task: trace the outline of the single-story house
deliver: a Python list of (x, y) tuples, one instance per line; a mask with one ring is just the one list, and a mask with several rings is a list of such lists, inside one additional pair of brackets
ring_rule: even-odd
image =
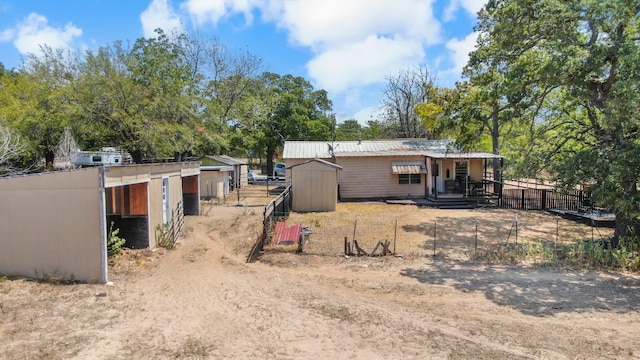
[(229, 191), (233, 191), (237, 188), (242, 188), (248, 184), (248, 174), (249, 166), (248, 162), (225, 155), (206, 155), (199, 159), (202, 167), (215, 166), (230, 166), (233, 170), (228, 174), (229, 178), (229, 182), (230, 186)]
[(503, 159), (500, 155), (481, 152), (460, 151), (453, 148), (454, 140), (397, 139), (393, 140), (351, 141), (285, 141), (283, 155), (287, 168), (287, 181), (291, 182), (291, 169), (296, 165), (312, 159), (322, 159), (343, 167), (339, 173), (339, 196), (341, 200), (383, 199), (400, 198), (436, 198), (440, 196), (458, 196), (462, 197), (481, 196), (495, 192), (495, 183), (491, 178), (489, 169), (494, 159)]
[(107, 282), (107, 240), (110, 229), (120, 229), (119, 236), (126, 240), (125, 247), (136, 248), (155, 248), (159, 227), (181, 220), (182, 215), (195, 215), (200, 213), (199, 190), (199, 162), (188, 162), (101, 167), (94, 167), (5, 178), (0, 178), (0, 274), (41, 278), (50, 276), (63, 279), (103, 283)]

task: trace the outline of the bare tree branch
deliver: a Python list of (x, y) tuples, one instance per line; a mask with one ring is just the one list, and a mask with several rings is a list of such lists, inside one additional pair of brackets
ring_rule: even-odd
[(27, 150), (27, 144), (21, 140), (20, 136), (8, 128), (0, 125), (0, 177), (12, 176), (24, 173), (26, 170), (15, 166), (14, 164)]
[(69, 169), (76, 168), (74, 164), (78, 154), (79, 149), (71, 130), (67, 127), (64, 132), (58, 144), (54, 153), (54, 167), (60, 169)]

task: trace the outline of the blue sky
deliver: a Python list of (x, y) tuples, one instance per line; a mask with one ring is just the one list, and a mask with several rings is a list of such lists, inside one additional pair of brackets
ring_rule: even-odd
[(231, 49), (245, 49), (262, 60), (266, 70), (283, 75), (301, 76), (312, 82), (315, 89), (326, 89), (334, 105), (333, 109), (339, 121), (355, 118), (362, 123), (375, 118), (386, 80), (401, 70), (416, 66), (427, 66), (441, 86), (452, 86), (460, 77), (461, 70), (475, 44), (474, 26), (477, 12), (487, 0), (0, 0), (0, 60), (6, 68), (20, 67), (21, 60), (27, 53), (38, 53), (40, 44), (46, 44), (54, 48), (67, 48), (75, 50), (94, 49), (102, 45), (109, 45), (118, 40), (134, 42), (137, 38), (153, 36), (153, 30), (159, 27), (169, 31), (173, 29), (203, 36), (214, 36)]

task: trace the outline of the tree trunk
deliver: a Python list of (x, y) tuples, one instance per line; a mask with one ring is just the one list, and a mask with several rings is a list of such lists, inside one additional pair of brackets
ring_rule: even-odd
[(55, 157), (54, 152), (53, 150), (45, 150), (45, 168), (50, 169), (52, 170)]
[[(500, 154), (500, 140), (499, 125), (498, 110), (497, 105), (494, 105), (494, 109), (492, 113), (491, 120), (491, 125), (492, 127), (491, 131), (492, 145), (492, 150), (493, 154), (498, 155)], [(498, 158), (493, 158), (493, 180), (502, 183), (502, 161)]]
[(625, 239), (636, 243), (640, 243), (638, 235), (640, 232), (640, 223), (637, 219), (629, 218), (623, 213), (616, 213), (615, 233), (614, 237), (619, 241), (621, 239)]
[(142, 152), (139, 151), (139, 150), (135, 150), (130, 152), (131, 157), (133, 161), (133, 163), (138, 164), (142, 164), (143, 160)]
[(266, 174), (268, 177), (273, 175), (273, 170), (274, 166), (273, 159), (275, 151), (275, 149), (273, 148), (268, 148), (267, 150), (267, 154), (266, 158), (267, 162), (267, 174)]
[[(616, 215), (615, 238), (618, 239), (625, 239), (639, 243), (640, 241), (640, 221), (623, 209), (621, 210), (616, 210)], [(632, 178), (621, 179), (620, 185), (624, 192), (625, 193), (621, 196), (627, 199), (638, 199), (638, 192), (635, 180)]]

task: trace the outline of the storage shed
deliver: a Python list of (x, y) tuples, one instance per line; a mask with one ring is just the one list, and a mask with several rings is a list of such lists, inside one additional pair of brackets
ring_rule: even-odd
[(343, 167), (321, 159), (312, 159), (289, 167), (291, 175), (292, 197), (292, 210), (296, 212), (318, 212), (335, 211), (338, 198), (338, 187), (339, 171)]
[(200, 158), (201, 164), (202, 167), (217, 166), (229, 166), (232, 170), (228, 174), (230, 182), (230, 187), (229, 191), (233, 191), (237, 188), (241, 188), (247, 186), (248, 182), (248, 173), (249, 167), (247, 162), (243, 160), (231, 157), (227, 155), (207, 155)]
[(200, 176), (200, 197), (205, 200), (214, 199), (222, 200), (223, 199), (230, 194), (230, 175), (233, 171), (233, 166), (221, 166), (201, 165), (200, 168), (201, 173)]

